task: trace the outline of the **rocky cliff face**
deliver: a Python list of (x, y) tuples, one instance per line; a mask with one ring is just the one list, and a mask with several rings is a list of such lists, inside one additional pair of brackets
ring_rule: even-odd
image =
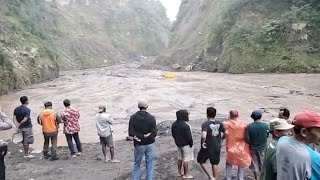
[(68, 1), (56, 0), (52, 1), (34, 0), (27, 1), (13, 0), (8, 1), (4, 0), (0, 0), (0, 95), (8, 92), (13, 89), (18, 89), (30, 84), (52, 79), (59, 75), (59, 70), (90, 68), (110, 65), (123, 62), (131, 57), (139, 57), (142, 55), (156, 55), (169, 43), (170, 23), (166, 16), (164, 7), (157, 0), (102, 0), (96, 1), (74, 0)]
[(195, 68), (213, 71), (237, 73), (248, 72), (320, 72), (320, 55), (319, 51), (320, 43), (320, 4), (315, 0), (310, 1), (304, 0), (286, 0), (281, 2), (274, 0), (183, 0), (180, 9), (177, 20), (173, 26), (173, 33), (170, 44), (170, 54), (167, 58), (167, 62), (176, 63), (184, 65), (192, 64)]

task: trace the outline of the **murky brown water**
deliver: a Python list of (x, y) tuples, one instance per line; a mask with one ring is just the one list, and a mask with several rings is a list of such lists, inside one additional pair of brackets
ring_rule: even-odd
[[(121, 65), (107, 68), (76, 71), (62, 72), (61, 77), (53, 81), (31, 86), (23, 90), (11, 93), (0, 98), (0, 103), (4, 108), (6, 113), (11, 115), (15, 107), (19, 105), (19, 97), (25, 95), (29, 97), (35, 136), (35, 147), (41, 149), (43, 140), (40, 127), (36, 122), (36, 118), (38, 114), (43, 108), (43, 102), (49, 100), (53, 102), (54, 109), (58, 111), (64, 110), (62, 102), (65, 98), (69, 98), (74, 106), (79, 108), (81, 115), (81, 131), (80, 133), (82, 142), (98, 142), (95, 124), (95, 116), (99, 104), (106, 104), (109, 113), (115, 118), (115, 139), (123, 139), (127, 134), (128, 119), (137, 109), (137, 102), (140, 98), (144, 98), (148, 100), (150, 104), (149, 112), (155, 115), (158, 122), (175, 119), (175, 111), (184, 108), (188, 109), (191, 113), (191, 119), (197, 119), (206, 117), (205, 111), (207, 106), (215, 106), (221, 114), (227, 114), (230, 109), (234, 108), (239, 110), (243, 120), (250, 120), (249, 115), (254, 108), (266, 108), (267, 112), (264, 117), (269, 120), (273, 116), (277, 115), (277, 108), (283, 105), (289, 107), (294, 113), (302, 109), (313, 109), (320, 112), (320, 97), (315, 97), (320, 95), (320, 74), (249, 74), (239, 75), (221, 74), (201, 72), (190, 72), (176, 73), (179, 75), (174, 79), (166, 79), (162, 77), (163, 72), (156, 70), (138, 70)], [(0, 137), (10, 138), (13, 130), (9, 132), (1, 132)], [(66, 145), (66, 141), (61, 131), (60, 135), (59, 145)]]

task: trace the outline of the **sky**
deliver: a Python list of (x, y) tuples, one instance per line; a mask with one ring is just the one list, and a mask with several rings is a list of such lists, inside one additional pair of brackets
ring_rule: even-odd
[(172, 21), (176, 20), (176, 16), (179, 10), (180, 4), (181, 4), (181, 0), (159, 0), (164, 6), (166, 8), (166, 12), (168, 17), (170, 20), (171, 21)]

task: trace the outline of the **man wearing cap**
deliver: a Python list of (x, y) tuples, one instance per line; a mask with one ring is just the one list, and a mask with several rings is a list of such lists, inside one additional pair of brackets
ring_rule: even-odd
[(264, 157), (265, 150), (267, 145), (267, 140), (269, 132), (269, 125), (261, 121), (262, 116), (262, 112), (260, 110), (256, 110), (252, 112), (251, 117), (254, 121), (254, 122), (248, 125), (246, 131), (246, 140), (250, 147), (250, 151), (252, 159), (250, 168), (253, 172), (256, 180), (260, 179), (260, 173), (262, 168)]
[(129, 123), (129, 136), (133, 137), (134, 143), (134, 166), (132, 176), (132, 180), (140, 180), (140, 176), (141, 170), (140, 166), (143, 156), (145, 156), (146, 166), (146, 176), (145, 180), (153, 180), (153, 174), (154, 150), (154, 146), (155, 138), (157, 134), (156, 122), (155, 117), (150, 114), (146, 111), (148, 107), (148, 102), (145, 100), (140, 100), (138, 103), (138, 107), (140, 110), (131, 116)]
[[(106, 106), (102, 105), (100, 105), (99, 108), (99, 112), (96, 116), (96, 125), (98, 133), (100, 139), (100, 143), (102, 147), (102, 151), (105, 159), (105, 162), (118, 163), (121, 161), (115, 159), (114, 156), (114, 147), (113, 134), (112, 136), (113, 131), (112, 127), (113, 121), (113, 119), (110, 114), (106, 113)], [(106, 147), (109, 147), (110, 149), (111, 161), (107, 156), (107, 151)]]
[(319, 145), (320, 139), (320, 116), (318, 113), (311, 111), (302, 111), (297, 114), (294, 118), (293, 122), (294, 128), (294, 133), (295, 133), (293, 137), (284, 137), (280, 138), (278, 142), (276, 154), (277, 158), (277, 179), (281, 180), (285, 179), (286, 180), (320, 180), (320, 154), (313, 150), (310, 146), (310, 144), (315, 144)]
[(288, 123), (285, 119), (276, 118), (271, 121), (269, 125), (270, 127), (270, 131), (272, 135), (272, 139), (270, 143), (269, 143), (265, 152), (265, 157), (263, 166), (262, 171), (261, 180), (276, 180), (277, 178), (277, 170), (276, 155), (276, 151), (277, 143), (280, 137), (287, 136), (290, 134), (291, 130), (294, 126), (289, 124)]
[(59, 124), (61, 121), (60, 117), (57, 113), (53, 111), (52, 106), (52, 102), (45, 102), (44, 105), (45, 109), (40, 113), (37, 119), (38, 123), (42, 126), (42, 131), (44, 136), (44, 140), (43, 153), (45, 159), (49, 159), (50, 157), (48, 153), (49, 147), (49, 143), (51, 140), (51, 146), (52, 144), (51, 151), (51, 159), (49, 160), (57, 160), (58, 158), (56, 153)]

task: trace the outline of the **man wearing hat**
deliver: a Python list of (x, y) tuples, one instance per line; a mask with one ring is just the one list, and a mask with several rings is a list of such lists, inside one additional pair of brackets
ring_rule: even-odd
[(265, 158), (262, 170), (261, 180), (273, 180), (277, 179), (277, 170), (276, 155), (276, 151), (277, 143), (280, 137), (287, 136), (291, 133), (291, 130), (294, 126), (290, 124), (284, 119), (276, 118), (271, 121), (269, 125), (270, 127), (270, 131), (272, 135), (272, 139), (270, 143), (268, 145), (265, 154)]
[[(96, 125), (98, 133), (100, 139), (100, 143), (102, 147), (102, 151), (105, 159), (105, 162), (118, 163), (121, 161), (115, 159), (114, 156), (114, 147), (113, 134), (112, 136), (113, 131), (112, 127), (113, 121), (113, 119), (110, 114), (106, 113), (106, 106), (102, 105), (100, 105), (99, 108), (99, 112), (96, 116), (97, 120), (96, 121)], [(111, 161), (107, 156), (107, 151), (106, 147), (109, 147), (110, 149)]]
[(145, 100), (140, 100), (138, 103), (138, 107), (140, 110), (131, 116), (129, 123), (129, 136), (133, 137), (134, 143), (134, 166), (132, 176), (132, 180), (140, 180), (140, 176), (141, 170), (140, 165), (144, 155), (145, 156), (146, 166), (146, 176), (145, 180), (153, 180), (153, 174), (154, 150), (154, 146), (155, 138), (157, 134), (156, 122), (155, 117), (150, 114), (146, 111), (148, 107), (148, 102)]
[(264, 157), (265, 150), (267, 145), (267, 140), (269, 132), (269, 125), (261, 121), (262, 116), (262, 112), (260, 110), (256, 110), (252, 112), (251, 117), (254, 121), (254, 122), (248, 125), (246, 131), (246, 140), (250, 147), (250, 152), (252, 159), (250, 168), (253, 172), (254, 174), (255, 180), (259, 180), (260, 178), (260, 173), (262, 168)]
[(320, 141), (320, 116), (318, 113), (311, 111), (302, 111), (297, 114), (294, 118), (293, 122), (294, 128), (294, 133), (295, 133), (293, 137), (284, 137), (280, 138), (278, 142), (276, 154), (277, 158), (277, 179), (282, 180), (282, 179), (291, 180), (320, 180), (320, 154), (313, 150), (310, 146), (311, 144), (315, 144), (319, 145)]

